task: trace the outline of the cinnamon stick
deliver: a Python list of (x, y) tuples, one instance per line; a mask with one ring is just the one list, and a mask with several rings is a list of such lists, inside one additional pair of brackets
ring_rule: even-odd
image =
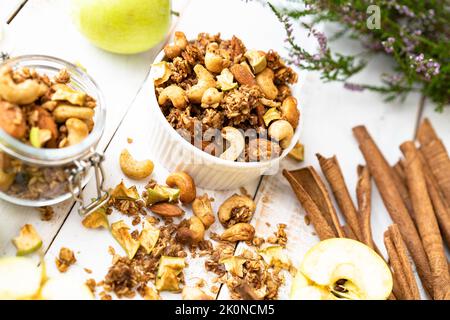
[(358, 206), (360, 223), (361, 237), (361, 241), (371, 248), (375, 250), (371, 229), (371, 194), (372, 190), (370, 172), (366, 166), (359, 165), (357, 169), (358, 175), (358, 180), (356, 190)]
[(364, 126), (358, 126), (353, 128), (353, 132), (359, 144), (359, 147), (365, 159), (370, 172), (373, 177), (386, 207), (392, 219), (399, 227), (402, 235), (417, 267), (418, 273), (427, 292), (433, 293), (433, 285), (432, 278), (427, 256), (423, 247), (421, 239), (412, 219), (395, 184), (391, 168)]
[(359, 241), (356, 236), (353, 232), (353, 230), (348, 226), (350, 225), (346, 224), (342, 226), (343, 232), (344, 230), (345, 237), (354, 240)]
[(384, 237), (384, 241), (386, 249), (388, 253), (389, 259), (389, 263), (392, 269), (392, 272), (397, 291), (396, 297), (401, 300), (412, 300), (412, 296), (407, 282), (406, 277), (401, 264), (393, 243), (388, 234), (385, 231)]
[(448, 204), (450, 204), (450, 158), (444, 145), (437, 135), (429, 120), (425, 119), (418, 129), (417, 138), (421, 145), (422, 150), (427, 162), (431, 169)]
[[(395, 225), (389, 227), (387, 231), (384, 234), (384, 241), (388, 254), (391, 267), (393, 272), (394, 280), (397, 290), (396, 296), (398, 299), (409, 300), (419, 300), (420, 296), (419, 292), (410, 263), (409, 262), (406, 249), (399, 233), (397, 226)], [(397, 229), (393, 230), (393, 227)], [(399, 234), (393, 234), (397, 232)]]
[(394, 224), (388, 227), (388, 231), (391, 239), (395, 247), (403, 269), (403, 271), (407, 280), (408, 285), (414, 300), (420, 300), (420, 295), (418, 286), (416, 280), (408, 254), (408, 251), (405, 244), (400, 231), (398, 225)]
[(412, 208), (411, 200), (409, 194), (406, 183), (406, 178), (405, 174), (401, 160), (399, 160), (393, 167), (392, 171), (395, 185), (397, 188), (402, 198), (405, 205), (413, 219), (414, 219), (414, 212)]
[(444, 299), (450, 290), (450, 278), (445, 250), (432, 204), (428, 192), (425, 178), (417, 150), (413, 141), (408, 141), (399, 146), (404, 155), (406, 164), (405, 170), (410, 193), (418, 230), (422, 239), (423, 245), (426, 251), (434, 281), (433, 290), (434, 288), (434, 299)]
[(336, 156), (326, 158), (319, 154), (316, 154), (317, 157), (322, 170), (330, 186), (339, 207), (353, 233), (359, 241), (362, 237), (360, 228), (358, 215), (354, 204), (349, 193), (348, 189)]
[(422, 153), (419, 150), (418, 155), (421, 162), (424, 173), (428, 191), (431, 199), (441, 233), (448, 247), (450, 247), (450, 208), (447, 204), (445, 199), (440, 190), (436, 180), (433, 175)]
[(336, 214), (322, 182), (313, 167), (307, 167), (299, 170), (291, 171), (283, 170), (283, 174), (288, 181), (301, 204), (307, 213), (309, 218), (315, 229), (317, 234), (321, 240), (338, 237), (342, 237), (344, 234), (341, 228)]

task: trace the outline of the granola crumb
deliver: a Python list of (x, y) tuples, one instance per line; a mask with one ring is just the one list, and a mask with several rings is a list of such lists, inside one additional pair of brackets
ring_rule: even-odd
[(76, 261), (75, 255), (74, 255), (73, 251), (67, 248), (63, 247), (62, 246), (59, 253), (59, 257), (55, 259), (55, 263), (58, 269), (61, 273), (65, 273), (71, 265), (73, 265)]
[(52, 220), (52, 219), (54, 215), (54, 211), (52, 207), (49, 206), (39, 207), (38, 209), (41, 214), (41, 220), (44, 221), (48, 221)]
[(127, 139), (127, 143), (130, 144), (132, 144), (133, 143), (133, 139), (129, 137)]
[(84, 271), (89, 274), (93, 273), (92, 272), (92, 270), (88, 268), (84, 268)]
[(210, 290), (212, 293), (217, 294), (219, 291), (219, 286), (215, 286), (217, 285), (213, 286), (212, 286)]
[(101, 300), (105, 300), (109, 301), (112, 300), (112, 296), (108, 294), (104, 291), (102, 291), (101, 293), (100, 291), (100, 296)]
[(87, 279), (85, 283), (86, 285), (93, 294), (95, 294), (96, 286), (97, 285), (95, 280), (91, 278), (89, 279)]

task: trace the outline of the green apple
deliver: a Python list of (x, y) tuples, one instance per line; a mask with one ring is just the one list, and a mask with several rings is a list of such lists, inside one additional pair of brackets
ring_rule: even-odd
[(94, 297), (92, 293), (88, 287), (83, 283), (78, 280), (66, 275), (60, 275), (46, 281), (41, 290), (39, 295), (39, 299), (44, 300), (92, 300)]
[(24, 257), (4, 257), (0, 259), (0, 300), (8, 299), (6, 300), (33, 299), (39, 291), (43, 278), (42, 268), (37, 266), (32, 260)]
[(386, 300), (392, 290), (393, 282), (392, 275), (389, 268), (382, 258), (369, 247), (357, 241), (344, 238), (334, 238), (322, 241), (307, 252), (293, 281), (291, 289), (291, 298), (304, 300), (311, 299), (325, 300), (334, 299), (369, 300)]
[(162, 40), (166, 34), (170, 25), (170, 0), (73, 0), (73, 14), (75, 23), (82, 34), (86, 37), (95, 45), (105, 50), (122, 54), (132, 54), (148, 50)]

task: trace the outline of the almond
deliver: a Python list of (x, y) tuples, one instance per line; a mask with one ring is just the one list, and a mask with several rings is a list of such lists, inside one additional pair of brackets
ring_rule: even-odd
[(20, 107), (14, 104), (4, 101), (0, 101), (0, 127), (7, 133), (16, 139), (20, 139), (24, 137), (26, 133), (26, 127), (25, 118)]
[(231, 65), (230, 70), (237, 82), (242, 85), (254, 86), (257, 85), (253, 73), (245, 67), (239, 64), (236, 64), (232, 66)]
[(184, 212), (181, 208), (174, 204), (172, 204), (165, 202), (161, 202), (163, 203), (158, 203), (151, 206), (150, 209), (152, 212), (160, 216), (165, 217), (177, 217), (181, 216), (185, 213)]

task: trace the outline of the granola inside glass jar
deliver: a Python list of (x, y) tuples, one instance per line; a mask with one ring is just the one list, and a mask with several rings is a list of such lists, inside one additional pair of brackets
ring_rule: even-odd
[(7, 60), (0, 65), (0, 105), (1, 111), (0, 120), (0, 198), (9, 202), (26, 206), (43, 206), (56, 204), (72, 197), (80, 201), (79, 193), (91, 174), (92, 168), (98, 178), (102, 156), (94, 151), (104, 131), (106, 112), (103, 97), (96, 83), (84, 70), (68, 62), (50, 56), (30, 55), (17, 57)]

